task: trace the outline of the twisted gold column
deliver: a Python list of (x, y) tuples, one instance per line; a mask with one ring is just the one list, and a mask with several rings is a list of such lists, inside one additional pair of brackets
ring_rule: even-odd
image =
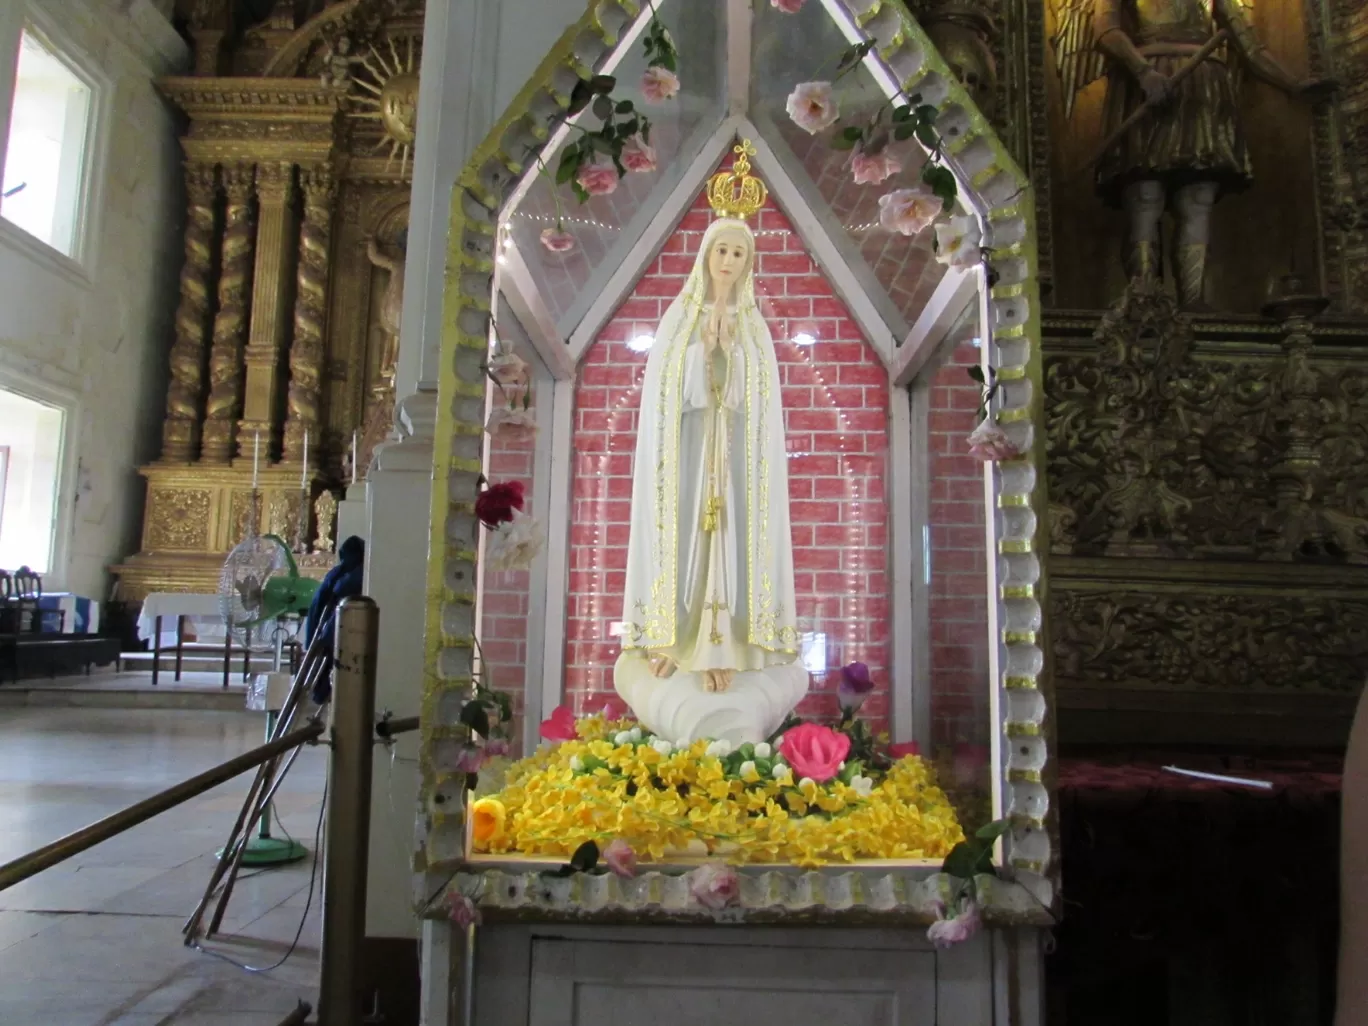
[(214, 320), (209, 369), (210, 386), (203, 431), (202, 460), (213, 463), (229, 463), (233, 454), (234, 428), (243, 393), (243, 352), (253, 248), (251, 199), (254, 173), (252, 167), (225, 168), (223, 174), (226, 196), (225, 225), (221, 251), (221, 268), (218, 289), (218, 309)]
[(175, 319), (175, 336), (169, 355), (170, 375), (163, 435), (162, 460), (166, 462), (188, 462), (194, 458), (199, 434), (200, 405), (203, 397), (205, 348), (210, 323), (209, 280), (212, 257), (211, 249), (215, 224), (214, 202), (216, 186), (216, 172), (213, 166), (186, 166), (186, 184), (188, 197), (184, 247), (184, 261), (180, 275), (180, 299)]
[(292, 162), (259, 163), (256, 170), (257, 222), (249, 329), (245, 355), (245, 382), (241, 416), (237, 430), (237, 452), (240, 456), (252, 449), (254, 436), (260, 435), (264, 452), (271, 451), (280, 426), (280, 400), (284, 376), (284, 349), (288, 335), (290, 312), (288, 291), (293, 262), (293, 240), (295, 231), (294, 196), (294, 166)]
[(319, 439), (321, 378), (324, 360), (324, 336), (332, 209), (335, 191), (331, 168), (321, 167), (303, 172), (301, 181), (304, 198), (304, 215), (300, 233), (294, 316), (294, 336), (289, 356), (290, 377), (287, 402), (288, 408), (284, 447), (286, 460), (301, 460), (304, 434), (307, 430), (317, 445)]

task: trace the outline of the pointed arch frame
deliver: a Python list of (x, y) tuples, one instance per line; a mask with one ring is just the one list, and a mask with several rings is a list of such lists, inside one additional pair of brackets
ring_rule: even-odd
[[(1031, 185), (900, 0), (818, 0), (852, 42), (871, 40), (877, 45), (864, 61), (887, 94), (908, 93), (937, 108), (946, 165), (955, 173), (965, 205), (975, 211), (993, 241), (997, 282), (989, 292), (974, 279), (982, 272), (947, 274), (918, 321), (902, 336), (876, 315), (862, 285), (842, 278), (830, 251), (823, 261), (820, 240), (806, 239), (835, 288), (880, 351), (897, 386), (909, 382), (976, 288), (987, 359), (994, 357), (1000, 390), (990, 412), (1025, 452), (1021, 458), (989, 467), (984, 484), (996, 557), (989, 560), (990, 612), (993, 713), (999, 725), (993, 743), (994, 799), (1014, 821), (1002, 858), (1017, 870), (1020, 886), (994, 888), (1004, 920), (1032, 922), (1031, 901), (1046, 910), (1055, 903), (1052, 808), (1046, 784), (1047, 748), (1043, 549), (1046, 512), (1038, 271)], [(483, 368), (496, 275), (508, 275), (535, 327), (528, 331), (539, 348), (559, 340), (553, 317), (516, 283), (532, 284), (526, 267), (496, 268), (498, 222), (530, 168), (516, 153), (547, 154), (557, 140), (551, 119), (566, 110), (573, 82), (616, 62), (651, 14), (638, 0), (591, 0), (584, 15), (567, 30), (472, 156), (454, 188), (449, 230), (427, 585), (421, 769), (424, 839), (415, 868), (429, 872), (458, 869), (464, 859), (464, 774), (443, 771), (432, 756), (439, 744), (460, 740), (456, 714), (473, 680), (477, 624), (478, 524), (473, 512), (482, 466), (486, 388)], [(564, 341), (569, 351), (547, 362), (570, 372), (597, 332), (645, 262), (636, 258), (655, 251), (684, 211), (661, 210), (611, 277), (602, 297)], [(675, 192), (692, 196), (695, 168), (717, 166), (710, 152), (750, 126), (737, 108), (745, 94), (730, 80), (724, 119)], [(730, 24), (747, 11), (746, 0), (721, 0)], [(779, 181), (776, 198), (791, 209), (808, 209), (807, 202), (785, 202), (786, 183)], [(785, 161), (771, 151), (769, 175)], [(898, 431), (901, 416), (895, 403), (892, 427)], [(910, 555), (894, 544), (894, 561)]]

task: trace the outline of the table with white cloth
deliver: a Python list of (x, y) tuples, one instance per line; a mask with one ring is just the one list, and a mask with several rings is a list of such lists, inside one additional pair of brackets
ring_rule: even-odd
[[(153, 654), (152, 685), (158, 685), (161, 652), (163, 648), (163, 619), (175, 617), (175, 680), (181, 680), (185, 640), (185, 624), (187, 620), (215, 628), (211, 633), (223, 632), (223, 688), (228, 688), (233, 645), (231, 632), (224, 630), (220, 596), (215, 594), (170, 593), (151, 593), (144, 599), (137, 623), (138, 637), (144, 641), (151, 641)], [(244, 647), (244, 677), (247, 673), (250, 651)]]

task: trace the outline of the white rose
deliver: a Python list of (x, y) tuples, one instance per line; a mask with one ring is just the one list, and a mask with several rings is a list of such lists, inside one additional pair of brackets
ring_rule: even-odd
[(982, 233), (977, 219), (971, 215), (959, 214), (935, 224), (936, 244), (936, 257), (939, 262), (950, 267), (968, 269), (982, 262)]

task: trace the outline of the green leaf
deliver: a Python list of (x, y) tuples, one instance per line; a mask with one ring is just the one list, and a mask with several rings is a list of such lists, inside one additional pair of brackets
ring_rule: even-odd
[(592, 110), (595, 116), (604, 121), (608, 121), (612, 118), (614, 107), (611, 98), (605, 95), (601, 95), (596, 97), (592, 105)]
[[(973, 836), (991, 845), (1000, 837), (1006, 834), (1010, 829), (1011, 824), (1010, 820), (1006, 818), (990, 822), (979, 828)], [(980, 370), (980, 381), (982, 375)]]
[(843, 51), (836, 73), (839, 75), (853, 68), (874, 49), (875, 43), (872, 39), (853, 45)]
[(975, 365), (967, 368), (968, 376), (973, 380), (981, 384), (985, 381), (981, 367)]
[(615, 107), (616, 114), (625, 114), (632, 113), (634, 109), (633, 101), (629, 100), (622, 100), (617, 103)]
[[(499, 691), (493, 693), (495, 702), (498, 705), (501, 722), (507, 724), (512, 722), (513, 718), (513, 703), (510, 695), (505, 692)], [(530, 396), (530, 390), (525, 393), (525, 398)]]
[(468, 773), (466, 777), (466, 789), (473, 792), (478, 786), (479, 779), (477, 773)]
[(586, 841), (576, 849), (570, 860), (570, 866), (575, 870), (581, 872), (588, 872), (594, 869), (600, 859), (600, 851), (595, 841)]
[(903, 141), (913, 136), (917, 127), (913, 122), (904, 122), (895, 126), (893, 133), (895, 138), (899, 141)]
[(650, 144), (650, 136), (651, 126), (648, 119), (642, 119), (642, 124), (640, 130), (642, 141), (648, 145)]
[(926, 123), (917, 123), (915, 126), (915, 134), (919, 142), (928, 149), (935, 149), (940, 143), (939, 137), (934, 127)]
[(863, 129), (858, 126), (847, 126), (840, 132), (840, 137), (855, 142), (862, 138), (863, 134)]
[(615, 88), (616, 82), (615, 77), (608, 75), (595, 75), (588, 83), (589, 87), (593, 93), (602, 95), (610, 93)]
[(967, 840), (958, 843), (945, 858), (942, 869), (946, 874), (962, 879), (970, 879), (976, 874), (984, 848), (981, 843), (973, 840)]
[(480, 735), (488, 735), (489, 731), (488, 715), (482, 703), (478, 701), (470, 701), (462, 708), (459, 718), (461, 723)]
[(913, 111), (911, 106), (905, 104), (898, 107), (894, 108), (891, 114), (891, 120), (895, 123), (900, 123), (908, 121), (913, 118)]
[(590, 197), (586, 190), (576, 182), (572, 182), (572, 188), (574, 193), (581, 204), (588, 202)]
[(954, 175), (946, 167), (936, 164), (928, 163), (923, 168), (922, 179), (931, 189), (934, 195), (942, 200), (944, 208), (948, 210), (953, 206), (957, 196), (958, 188)]
[(571, 93), (567, 116), (573, 117), (585, 109), (593, 99), (593, 91), (589, 82), (579, 79), (573, 88)]
[(840, 151), (848, 151), (854, 149), (857, 140), (848, 139), (843, 135), (837, 135), (831, 139), (830, 144), (832, 149)]
[(556, 180), (557, 184), (564, 184), (570, 181), (578, 170), (580, 162), (579, 154), (577, 149), (568, 149), (562, 155), (557, 169)]
[(918, 121), (925, 124), (933, 124), (938, 116), (938, 111), (935, 106), (927, 104), (923, 104), (915, 107), (915, 116)]

